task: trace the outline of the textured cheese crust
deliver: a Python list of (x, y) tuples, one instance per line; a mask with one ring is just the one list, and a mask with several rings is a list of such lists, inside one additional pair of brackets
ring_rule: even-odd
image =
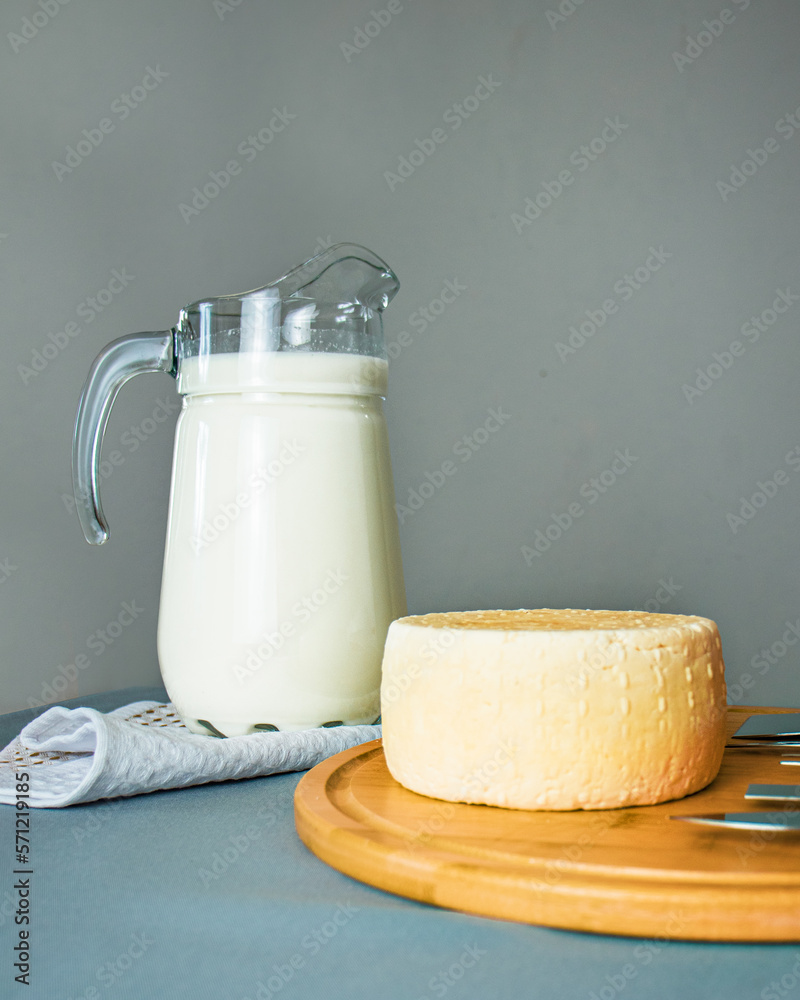
[(719, 769), (725, 741), (726, 693), (721, 645), (716, 624), (707, 618), (636, 611), (541, 610), (452, 612), (402, 618), (390, 624), (385, 650), (381, 694), (384, 750), (389, 771), (398, 782), (418, 793), (447, 800), (538, 810), (600, 809), (657, 803), (691, 794), (713, 781)]

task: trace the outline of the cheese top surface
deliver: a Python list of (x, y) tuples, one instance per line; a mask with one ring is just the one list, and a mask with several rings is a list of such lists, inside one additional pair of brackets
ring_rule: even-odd
[(704, 627), (716, 625), (708, 619), (699, 617), (631, 611), (566, 609), (562, 610), (544, 609), (520, 610), (490, 610), (435, 613), (398, 619), (399, 623), (423, 627), (486, 630), (516, 630), (567, 631), (641, 629), (685, 627), (694, 624)]

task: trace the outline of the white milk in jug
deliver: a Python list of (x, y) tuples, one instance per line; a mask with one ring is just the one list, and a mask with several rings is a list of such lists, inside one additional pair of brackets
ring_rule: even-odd
[(388, 624), (406, 610), (387, 437), (381, 396), (386, 390), (387, 362), (365, 356), (329, 353), (217, 354), (181, 360), (178, 391), (186, 394), (177, 429), (159, 621), (158, 652), (165, 687), (187, 725), (195, 732), (239, 735), (262, 729), (296, 730), (334, 723), (373, 723), (379, 714), (380, 665)]

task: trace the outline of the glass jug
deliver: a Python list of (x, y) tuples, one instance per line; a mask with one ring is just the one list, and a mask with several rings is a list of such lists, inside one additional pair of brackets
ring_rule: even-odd
[(253, 732), (370, 723), (377, 721), (382, 652), (389, 623), (407, 611), (383, 403), (387, 382), (387, 363), (382, 331), (382, 311), (398, 290), (399, 281), (384, 261), (363, 247), (339, 243), (270, 284), (247, 293), (198, 301), (181, 311), (178, 326), (167, 332), (133, 334), (110, 343), (94, 362), (80, 401), (73, 444), (73, 474), (78, 514), (87, 542), (100, 545), (109, 538), (98, 491), (101, 443), (109, 410), (122, 383), (142, 372), (163, 371), (175, 376), (183, 401), (177, 424), (158, 626), (158, 656), (164, 684), (183, 721), (192, 732), (231, 737)]

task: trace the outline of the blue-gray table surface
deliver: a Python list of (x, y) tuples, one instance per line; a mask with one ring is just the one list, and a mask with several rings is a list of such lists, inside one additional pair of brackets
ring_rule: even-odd
[[(800, 998), (800, 945), (756, 945), (668, 942), (570, 932), (487, 919), (434, 908), (372, 889), (324, 865), (300, 843), (293, 824), (293, 794), (301, 773), (194, 787), (59, 809), (31, 811), (31, 986), (16, 983), (12, 945), (18, 941), (13, 917), (14, 811), (0, 805), (0, 851), (4, 884), (0, 885), (0, 996), (60, 1000), (167, 1000), (270, 1000), (274, 997), (364, 1000), (416, 1000), (434, 998), (570, 998), (590, 1000), (681, 998)], [(88, 705), (103, 711), (144, 698), (165, 699), (163, 688), (135, 688), (75, 699), (64, 705)], [(6, 745), (41, 709), (0, 716), (0, 746)]]

